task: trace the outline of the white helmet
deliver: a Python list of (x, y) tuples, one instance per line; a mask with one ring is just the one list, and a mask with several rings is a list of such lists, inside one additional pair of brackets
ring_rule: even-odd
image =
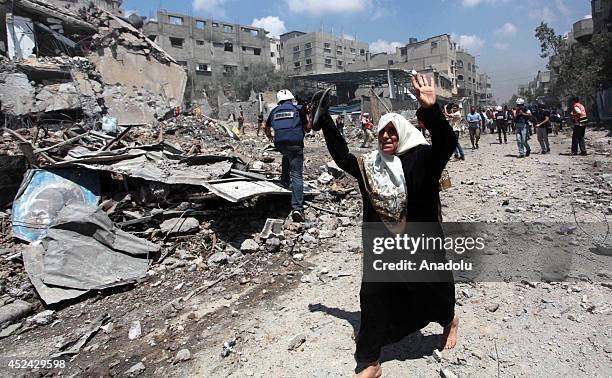
[(284, 90), (280, 90), (277, 94), (277, 102), (281, 103), (279, 102), (290, 100), (294, 100), (295, 98), (292, 93), (288, 90), (286, 89), (282, 89)]
[(502, 111), (503, 110), (502, 106), (497, 106), (496, 109), (496, 111)]
[(516, 104), (519, 105), (524, 105), (525, 101), (524, 99), (520, 98), (519, 97), (516, 101)]

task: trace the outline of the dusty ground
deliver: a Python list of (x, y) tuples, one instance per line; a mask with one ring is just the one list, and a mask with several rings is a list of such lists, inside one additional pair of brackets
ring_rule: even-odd
[[(219, 269), (192, 270), (190, 260), (181, 259), (178, 253), (152, 269), (148, 279), (120, 293), (103, 293), (57, 311), (57, 324), (22, 330), (0, 341), (0, 356), (43, 358), (57, 351), (58, 346), (78, 333), (79, 329), (104, 312), (110, 315), (113, 328), (96, 334), (64, 370), (31, 372), (0, 369), (0, 374), (8, 376), (51, 373), (72, 376), (110, 375), (123, 377), (129, 368), (142, 361), (145, 368), (141, 376), (267, 377), (350, 376), (354, 368), (354, 331), (359, 325), (360, 250), (358, 196), (324, 193), (317, 206), (331, 208), (350, 218), (340, 220), (323, 212), (309, 211), (308, 233), (315, 237), (313, 244), (303, 240), (304, 230), (292, 229), (280, 252), (246, 255)], [(444, 353), (440, 363), (431, 356), (441, 330), (437, 324), (384, 349), (382, 358), (384, 377), (438, 377), (442, 368), (461, 376), (612, 376), (612, 328), (609, 320), (612, 313), (612, 270), (608, 262), (606, 282), (577, 281), (562, 283), (482, 283), (457, 285), (457, 312), (461, 317), (458, 347)], [(534, 154), (527, 159), (516, 159), (516, 144), (498, 145), (495, 137), (484, 134), (479, 151), (466, 150), (466, 161), (452, 161), (448, 167), (454, 186), (442, 195), (445, 221), (547, 222), (579, 220), (601, 221), (612, 221), (612, 148), (607, 131), (588, 131), (589, 157), (569, 157), (569, 133), (551, 138), (552, 154), (539, 156), (536, 138), (530, 140)], [(227, 226), (234, 219), (235, 227), (218, 232), (236, 248), (243, 239), (258, 233), (266, 217), (282, 217), (287, 209), (268, 204), (254, 204), (251, 209), (221, 209)], [(324, 147), (309, 141), (310, 175), (316, 177), (318, 166), (329, 160)], [(23, 276), (18, 262), (4, 263), (0, 268), (6, 281)], [(134, 320), (142, 324), (142, 336), (130, 342), (127, 332)], [(235, 338), (237, 342), (227, 357), (222, 357), (223, 343)], [(180, 349), (190, 350), (190, 360), (175, 361)], [(306, 340), (291, 352), (287, 347), (295, 337)], [(187, 238), (180, 247), (192, 252), (198, 247)], [(324, 232), (334, 230), (337, 236), (323, 239)], [(199, 287), (208, 288), (202, 294), (188, 295)], [(341, 180), (341, 187), (350, 187), (351, 180)], [(292, 257), (289, 251), (305, 255)], [(492, 312), (490, 305), (500, 305)]]

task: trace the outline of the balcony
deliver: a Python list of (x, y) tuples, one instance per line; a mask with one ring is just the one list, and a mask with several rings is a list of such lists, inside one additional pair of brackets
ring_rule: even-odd
[(573, 33), (575, 39), (582, 43), (587, 42), (591, 39), (594, 29), (593, 19), (583, 19), (573, 24)]

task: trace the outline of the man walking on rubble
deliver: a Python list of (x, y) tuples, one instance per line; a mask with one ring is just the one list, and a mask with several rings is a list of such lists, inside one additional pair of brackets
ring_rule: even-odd
[(586, 147), (585, 142), (585, 136), (586, 126), (588, 122), (587, 112), (585, 106), (581, 104), (578, 97), (574, 97), (572, 100), (572, 109), (571, 113), (573, 121), (573, 125), (572, 142), (571, 150), (573, 155), (578, 155), (578, 149), (580, 149), (580, 155), (587, 155)]
[(528, 121), (530, 120), (531, 116), (530, 112), (526, 109), (524, 99), (520, 98), (516, 100), (517, 109), (515, 119), (515, 129), (517, 144), (519, 152), (519, 158), (529, 157), (531, 149), (528, 143)]
[(245, 117), (243, 111), (244, 110), (240, 110), (240, 114), (238, 118), (238, 130), (239, 130), (241, 135), (244, 135), (244, 127)]
[(550, 147), (548, 135), (549, 129), (551, 127), (550, 118), (550, 112), (545, 109), (545, 105), (543, 102), (539, 102), (535, 116), (536, 122), (534, 126), (536, 131), (538, 141), (541, 147), (541, 153), (545, 154), (550, 152)]
[(472, 146), (472, 150), (479, 148), (480, 129), (482, 122), (482, 118), (480, 114), (476, 112), (476, 107), (472, 106), (469, 113), (467, 114), (466, 119), (468, 126), (469, 133)]
[(259, 137), (260, 133), (260, 129), (264, 128), (264, 114), (260, 112), (258, 115), (258, 122), (257, 133), (257, 137)]
[(370, 148), (371, 146), (372, 141), (374, 140), (374, 136), (372, 132), (373, 126), (369, 116), (369, 113), (363, 113), (360, 120), (364, 134), (364, 140), (361, 146), (361, 148)]
[(509, 113), (507, 105), (502, 108), (501, 106), (497, 106), (496, 111), (494, 114), (494, 117), (496, 124), (498, 136), (499, 144), (502, 144), (502, 132), (503, 134), (503, 142), (507, 145), (507, 124), (511, 117)]
[[(310, 132), (311, 126), (307, 114), (307, 108), (295, 104), (295, 98), (289, 90), (283, 89), (277, 93), (278, 106), (273, 109), (268, 117), (264, 130), (268, 138), (282, 154), (282, 164), (281, 185), (287, 188), (291, 188), (292, 196), (292, 211), (290, 215), (294, 222), (301, 222), (305, 221), (304, 214), (303, 183), (304, 141), (305, 133)], [(274, 135), (271, 134), (274, 129)]]

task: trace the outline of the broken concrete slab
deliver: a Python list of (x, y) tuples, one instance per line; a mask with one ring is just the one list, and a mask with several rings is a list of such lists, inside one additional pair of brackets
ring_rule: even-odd
[(37, 111), (35, 107), (35, 88), (30, 84), (30, 80), (25, 73), (17, 72), (0, 72), (0, 111), (9, 115), (18, 116), (25, 115)]
[(160, 227), (161, 231), (165, 233), (170, 235), (177, 234), (184, 234), (198, 232), (200, 225), (199, 221), (195, 218), (189, 217), (191, 218), (179, 218), (169, 219), (161, 223)]
[(2, 339), (10, 336), (16, 331), (22, 327), (22, 323), (16, 323), (8, 326), (2, 330), (0, 332), (0, 339)]
[[(128, 23), (103, 10), (108, 20), (109, 32), (99, 38), (99, 47), (97, 52), (87, 56), (95, 65), (100, 73), (102, 81), (106, 86), (103, 96), (110, 116), (117, 118), (120, 126), (148, 124), (154, 122), (176, 107), (182, 105), (185, 90), (187, 83), (187, 76), (185, 69), (159, 47)], [(145, 48), (150, 51), (155, 60), (143, 52)], [(120, 38), (111, 38), (114, 34), (120, 34)], [(111, 40), (116, 42), (111, 44)]]
[(283, 234), (283, 230), (284, 220), (280, 219), (274, 219), (268, 218), (260, 234), (263, 239), (267, 239), (273, 236), (275, 237), (279, 237)]
[(242, 242), (242, 243), (240, 247), (240, 251), (244, 253), (252, 253), (256, 252), (259, 248), (258, 244), (255, 240), (251, 239), (247, 239)]
[(0, 307), (0, 330), (1, 330), (13, 323), (23, 318), (29, 314), (34, 310), (33, 306), (27, 302), (20, 300), (15, 300), (15, 301), (4, 306)]

